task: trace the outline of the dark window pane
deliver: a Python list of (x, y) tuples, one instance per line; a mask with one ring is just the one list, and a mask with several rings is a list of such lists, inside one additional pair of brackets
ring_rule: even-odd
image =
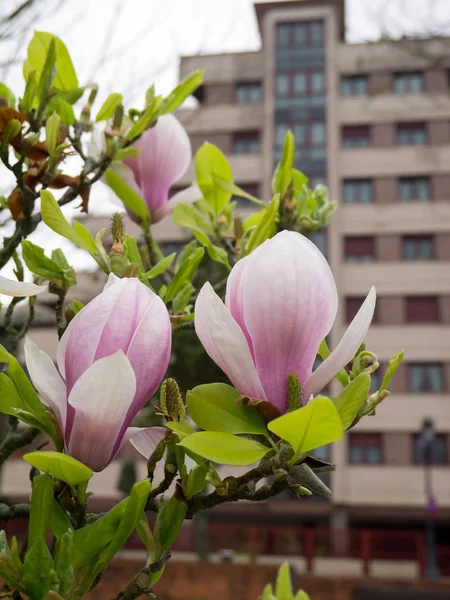
[(291, 28), (289, 24), (279, 24), (277, 27), (277, 45), (280, 46), (287, 46), (289, 45)]
[(310, 24), (310, 32), (311, 42), (315, 45), (322, 43), (324, 38), (324, 29), (323, 22), (314, 22)]
[(287, 74), (278, 74), (276, 80), (276, 91), (278, 96), (287, 96), (289, 92), (289, 78)]
[(298, 73), (294, 75), (294, 94), (297, 95), (306, 95), (307, 91), (307, 77), (306, 73)]
[(414, 392), (421, 392), (440, 393), (444, 391), (444, 382), (442, 365), (438, 363), (413, 363), (408, 365), (409, 391)]
[(406, 72), (404, 73), (399, 73), (395, 74), (394, 79), (394, 92), (398, 94), (411, 93), (417, 93), (422, 91), (423, 85), (423, 79), (421, 73), (413, 72)]
[(311, 123), (311, 144), (314, 146), (323, 146), (325, 143), (325, 124), (321, 122)]
[(251, 131), (247, 132), (239, 132), (234, 134), (233, 139), (233, 153), (258, 153), (260, 150), (260, 137), (258, 131)]
[(366, 204), (372, 202), (372, 184), (371, 180), (346, 180), (344, 182), (343, 191), (344, 203), (359, 203)]
[(249, 103), (260, 103), (262, 95), (262, 90), (260, 82), (244, 82), (236, 85), (235, 91), (235, 99), (236, 103), (240, 104)]
[(373, 236), (366, 236), (364, 237), (346, 237), (344, 241), (344, 246), (345, 260), (348, 262), (372, 262), (375, 258), (375, 241)]
[(424, 446), (421, 434), (413, 434), (413, 460), (415, 464), (423, 464), (446, 465), (449, 461), (448, 442), (446, 434), (436, 434), (428, 447)]
[(310, 82), (312, 93), (315, 94), (321, 94), (324, 92), (325, 86), (324, 75), (323, 71), (319, 71), (315, 72), (312, 72), (311, 75), (311, 84)]
[(425, 177), (411, 177), (409, 178), (401, 178), (399, 181), (399, 191), (400, 199), (404, 201), (423, 201), (430, 200), (430, 187), (429, 178)]
[(341, 96), (360, 96), (367, 95), (368, 91), (368, 77), (365, 75), (357, 75), (353, 76), (343, 76), (341, 79)]
[(412, 323), (435, 323), (439, 322), (439, 314), (438, 297), (411, 297), (406, 299), (406, 321)]
[(434, 238), (431, 236), (405, 236), (402, 241), (403, 247), (403, 258), (406, 260), (431, 260), (434, 256)]
[(397, 126), (397, 143), (401, 145), (412, 145), (410, 144), (422, 145), (427, 143), (427, 134), (426, 125), (423, 123), (402, 123)]
[(381, 434), (371, 433), (364, 434), (362, 433), (350, 433), (349, 438), (349, 461), (353, 464), (381, 464), (383, 461), (383, 438)]
[(343, 127), (342, 134), (342, 140), (343, 146), (349, 148), (366, 147), (370, 145), (370, 140), (371, 136), (370, 131), (370, 127), (365, 125), (360, 126), (349, 126)]

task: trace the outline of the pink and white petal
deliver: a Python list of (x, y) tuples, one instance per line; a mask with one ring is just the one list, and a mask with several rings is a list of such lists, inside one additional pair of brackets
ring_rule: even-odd
[(376, 289), (372, 287), (364, 302), (356, 315), (350, 324), (336, 348), (330, 355), (312, 374), (304, 386), (304, 398), (307, 399), (312, 395), (318, 394), (333, 378), (340, 370), (351, 361), (359, 347), (366, 337), (374, 313), (376, 301)]
[[(129, 161), (134, 160), (139, 160), (139, 157), (132, 157), (131, 159), (127, 159), (126, 163), (116, 161), (111, 164), (110, 169), (114, 171), (129, 187), (139, 195), (142, 196), (142, 191), (139, 185), (135, 170), (131, 168)], [(122, 202), (119, 203), (123, 206)]]
[(141, 155), (139, 159), (140, 185), (145, 201), (151, 214), (168, 202), (168, 192), (171, 186), (187, 171), (192, 155), (190, 141), (185, 129), (172, 114), (162, 116), (158, 120), (156, 126), (146, 131), (140, 139), (139, 148)]
[(202, 288), (196, 301), (195, 308), (195, 329), (198, 336), (207, 353), (218, 366), (226, 373), (233, 385), (240, 393), (262, 399), (267, 399), (255, 366), (247, 341), (243, 332), (220, 298), (214, 291), (208, 281)]
[(98, 360), (84, 372), (74, 385), (68, 400), (75, 412), (72, 428), (70, 432), (67, 448), (68, 453), (94, 470), (99, 471), (105, 468), (113, 458), (113, 451), (127, 412), (135, 394), (136, 388), (136, 377), (129, 361), (122, 351), (118, 351), (114, 355)]
[(336, 316), (338, 300), (335, 282), (328, 263), (315, 245), (307, 238), (296, 232), (283, 231), (264, 243), (252, 253), (246, 270), (243, 292), (244, 321), (253, 345), (253, 354), (257, 370), (267, 398), (272, 403), (283, 413), (287, 408), (287, 382), (289, 373), (296, 373), (302, 386), (310, 375), (320, 342), (329, 333)]
[(168, 215), (172, 213), (178, 204), (190, 204), (194, 203), (202, 198), (202, 193), (196, 184), (194, 184), (189, 187), (173, 195), (168, 202), (152, 212), (152, 222), (155, 223), (161, 220)]
[(248, 266), (251, 257), (245, 257), (237, 262), (230, 273), (227, 282), (225, 300), (225, 305), (228, 309), (244, 333), (246, 337), (251, 353), (252, 351), (252, 341), (245, 324), (244, 318), (243, 295), (244, 285), (245, 279), (244, 274)]
[(130, 441), (133, 446), (147, 459), (150, 457), (158, 444), (165, 436), (167, 429), (160, 427), (151, 427), (145, 428), (129, 427), (126, 431), (119, 449), (127, 442)]
[(47, 290), (47, 286), (39, 286), (32, 283), (17, 281), (13, 280), (0, 276), (0, 294), (2, 294), (13, 297), (28, 297), (37, 295), (42, 293)]
[(43, 351), (27, 336), (24, 345), (25, 358), (28, 371), (33, 384), (39, 393), (44, 404), (51, 408), (54, 413), (62, 432), (64, 433), (66, 421), (67, 406), (66, 397), (66, 387), (51, 358)]

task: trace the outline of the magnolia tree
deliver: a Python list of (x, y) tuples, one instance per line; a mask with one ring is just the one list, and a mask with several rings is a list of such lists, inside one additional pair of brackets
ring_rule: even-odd
[[(142, 107), (124, 109), (121, 93), (112, 93), (93, 115), (97, 86), (80, 86), (65, 44), (49, 33), (35, 32), (24, 65), (25, 91), (20, 99), (0, 83), (0, 158), (16, 179), (14, 187), (1, 202), (2, 222), (12, 221), (14, 228), (0, 251), (0, 267), (14, 260), (16, 280), (0, 277), (0, 292), (13, 297), (5, 309), (6, 348), (0, 347), (0, 411), (7, 416), (9, 430), (0, 445), (0, 464), (43, 432), (55, 449), (38, 448), (22, 457), (32, 466), (30, 503), (0, 505), (0, 521), (29, 516), (28, 536), (22, 546), (0, 533), (0, 575), (4, 581), (1, 597), (62, 600), (84, 598), (108, 572), (106, 567), (136, 529), (147, 552), (147, 562), (114, 598), (131, 600), (145, 594), (161, 576), (184, 521), (219, 504), (241, 500), (260, 502), (288, 490), (296, 497), (331, 493), (317, 474), (334, 469), (333, 465), (314, 456), (314, 449), (341, 439), (345, 432), (374, 411), (388, 394), (387, 386), (402, 358), (401, 353), (392, 358), (378, 390), (370, 391), (371, 375), (379, 366), (376, 355), (365, 349), (364, 341), (376, 306), (373, 287), (336, 348), (330, 351), (325, 340), (332, 327), (339, 306), (336, 285), (326, 259), (307, 236), (328, 224), (336, 207), (324, 186), (309, 189), (307, 176), (294, 168), (294, 141), (290, 131), (286, 137), (282, 157), (272, 180), (273, 198), (267, 202), (246, 193), (234, 184), (230, 164), (218, 148), (206, 142), (195, 155), (196, 183), (168, 200), (170, 186), (185, 173), (192, 158), (188, 136), (172, 113), (202, 82), (202, 72), (191, 74), (165, 98), (149, 87)], [(89, 481), (107, 467), (127, 441), (147, 459), (148, 477), (133, 486), (128, 497), (103, 515), (89, 510)], [(41, 222), (91, 255), (108, 277), (104, 290), (85, 307), (78, 300), (66, 305), (67, 290), (76, 284), (76, 273), (60, 248), (50, 253), (26, 239)], [(91, 187), (102, 179), (110, 187), (142, 229), (142, 240), (126, 234), (120, 213), (112, 217), (112, 248), (104, 249), (102, 230), (95, 237), (79, 222), (70, 225), (60, 207), (78, 201), (87, 213)], [(181, 391), (174, 378), (166, 378), (173, 340), (185, 328), (193, 328), (206, 352), (232, 384), (212, 382)], [(59, 338), (56, 364), (26, 333), (33, 320), (36, 296), (47, 289), (55, 295), (55, 325)], [(192, 231), (192, 239), (179, 254), (163, 255), (152, 235), (152, 224), (165, 217)], [(145, 426), (145, 415), (135, 427), (133, 420), (154, 395), (161, 426)], [(256, 211), (244, 222), (236, 213), (232, 196), (243, 196), (254, 203)], [(13, 325), (14, 307), (27, 301), (30, 315), (20, 329)], [(279, 574), (280, 598), (293, 597), (286, 568)], [(199, 270), (206, 261), (217, 264), (210, 281), (199, 285)], [(220, 465), (248, 467), (242, 475), (222, 478)], [(27, 375), (13, 355), (23, 337)], [(337, 395), (329, 398), (322, 392), (335, 377), (339, 383)], [(64, 172), (75, 154), (81, 166), (76, 176)], [(35, 277), (35, 283), (24, 282), (24, 264)], [(163, 464), (163, 478), (158, 481), (153, 477), (158, 463)], [(278, 593), (267, 587), (263, 597), (269, 600)], [(55, 200), (50, 188), (64, 189)]]

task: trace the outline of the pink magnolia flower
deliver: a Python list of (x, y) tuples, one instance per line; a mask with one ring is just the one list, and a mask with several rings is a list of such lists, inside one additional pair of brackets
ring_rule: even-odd
[(0, 275), (0, 294), (4, 294), (9, 296), (18, 297), (27, 297), (37, 295), (46, 291), (48, 286), (38, 286), (32, 283), (23, 282), (19, 281), (11, 280)]
[(195, 329), (207, 353), (226, 374), (240, 393), (269, 401), (283, 413), (287, 408), (287, 382), (289, 373), (294, 372), (301, 382), (303, 401), (320, 392), (352, 358), (366, 335), (373, 316), (376, 297), (375, 288), (371, 289), (366, 299), (338, 345), (328, 358), (313, 372), (313, 366), (321, 342), (330, 331), (337, 313), (338, 299), (335, 282), (327, 261), (314, 244), (299, 233), (284, 231), (265, 242), (250, 255), (237, 263), (228, 277), (225, 305), (207, 282), (203, 287), (195, 304)]
[(148, 458), (166, 431), (162, 428), (155, 427), (142, 429), (129, 426), (132, 420), (153, 394), (161, 382), (168, 367), (171, 349), (171, 327), (169, 315), (163, 301), (136, 278), (120, 279), (111, 274), (103, 292), (78, 313), (70, 323), (60, 341), (57, 353), (58, 372), (50, 357), (28, 338), (25, 344), (26, 361), (30, 376), (44, 403), (52, 409), (63, 433), (66, 452), (96, 471), (104, 469), (126, 441), (130, 440), (141, 453)]
[(176, 194), (169, 200), (169, 189), (177, 180), (185, 174), (189, 166), (192, 156), (190, 141), (185, 129), (174, 116), (169, 114), (160, 117), (154, 127), (146, 131), (133, 146), (141, 152), (140, 156), (130, 158), (123, 162), (129, 169), (120, 169), (120, 174), (133, 189), (142, 196), (147, 206), (153, 222), (157, 222), (171, 212), (179, 202), (190, 203), (200, 199), (202, 195), (198, 187), (194, 185)]

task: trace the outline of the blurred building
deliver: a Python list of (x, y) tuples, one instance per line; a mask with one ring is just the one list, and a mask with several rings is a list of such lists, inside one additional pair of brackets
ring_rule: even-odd
[[(344, 32), (344, 0), (287, 0), (254, 5), (263, 44), (260, 51), (181, 58), (180, 78), (198, 68), (205, 69), (204, 85), (196, 92), (198, 107), (177, 112), (191, 138), (194, 151), (206, 140), (217, 145), (229, 156), (236, 184), (255, 195), (270, 200), (271, 173), (280, 157), (286, 130), (292, 129), (296, 143), (296, 167), (308, 175), (312, 184), (324, 182), (341, 204), (329, 229), (314, 239), (331, 263), (340, 296), (340, 309), (329, 343), (335, 347), (372, 284), (378, 291), (377, 312), (366, 343), (385, 366), (393, 354), (404, 347), (407, 356), (391, 385), (393, 395), (380, 406), (375, 418), (367, 418), (341, 442), (320, 452), (338, 468), (329, 478), (334, 500), (280, 498), (262, 504), (233, 504), (215, 509), (210, 515), (212, 541), (215, 534), (217, 547), (238, 547), (238, 539), (250, 553), (288, 554), (304, 557), (303, 566), (320, 574), (311, 557), (324, 558), (320, 568), (325, 570), (327, 557), (346, 556), (349, 560), (348, 574), (357, 575), (369, 570), (372, 575), (419, 577), (425, 562), (424, 524), (427, 500), (419, 457), (418, 438), (424, 417), (432, 418), (436, 428), (431, 471), (433, 493), (438, 507), (436, 515), (438, 553), (441, 569), (450, 576), (450, 71), (450, 60), (443, 58), (439, 40), (346, 44)], [(156, 239), (176, 249), (187, 233), (167, 219), (156, 226)], [(99, 492), (112, 499), (119, 467), (115, 462), (107, 471), (96, 476)], [(48, 330), (44, 317), (32, 337), (54, 355), (56, 341), (54, 329)], [(102, 280), (89, 278), (73, 291), (82, 301), (97, 293)], [(178, 184), (182, 188), (196, 179), (193, 166)], [(18, 481), (16, 472), (4, 474), (6, 491)], [(89, 218), (85, 221), (95, 232), (105, 224)], [(238, 205), (244, 215), (252, 209), (243, 199)], [(347, 574), (341, 562), (336, 574)]]

